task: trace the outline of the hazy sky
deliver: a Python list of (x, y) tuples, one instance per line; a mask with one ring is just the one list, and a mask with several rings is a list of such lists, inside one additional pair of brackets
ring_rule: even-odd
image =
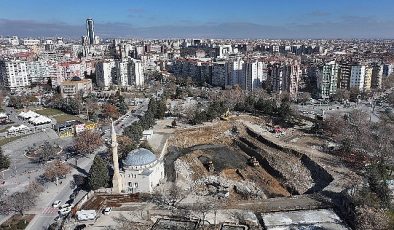
[(89, 17), (94, 18), (96, 34), (102, 37), (166, 38), (178, 37), (225, 38), (394, 38), (394, 0), (237, 0), (129, 0), (0, 0), (0, 35), (37, 36), (65, 36), (78, 37), (85, 34), (85, 20)]

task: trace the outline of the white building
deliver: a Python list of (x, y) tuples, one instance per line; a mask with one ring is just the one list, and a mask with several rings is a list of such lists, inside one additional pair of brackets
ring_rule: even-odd
[(0, 78), (1, 84), (11, 91), (19, 91), (30, 85), (27, 72), (26, 63), (22, 61), (14, 60), (12, 61), (0, 61)]
[(154, 187), (156, 187), (164, 177), (164, 166), (162, 161), (158, 160), (154, 154), (150, 151), (143, 148), (132, 150), (123, 161), (123, 190), (127, 193), (151, 193)]
[(130, 77), (130, 81), (129, 79), (130, 84), (134, 85), (137, 87), (142, 87), (144, 84), (144, 75), (143, 68), (142, 64), (140, 60), (132, 59), (131, 60), (129, 67)]
[(116, 66), (116, 78), (115, 82), (116, 82), (118, 86), (129, 86), (130, 84), (129, 77), (129, 62), (127, 61), (116, 61), (115, 68)]
[(33, 46), (40, 45), (41, 41), (36, 39), (27, 39), (23, 40), (23, 45), (28, 46)]
[(113, 60), (107, 60), (97, 63), (96, 68), (96, 80), (97, 84), (99, 87), (108, 88), (112, 85), (113, 81), (113, 78), (116, 72), (115, 63), (115, 61)]
[(46, 84), (50, 78), (49, 73), (49, 67), (46, 61), (32, 61), (31, 62), (27, 62), (26, 65), (28, 76), (29, 79), (31, 83), (36, 84)]
[(252, 91), (258, 88), (261, 88), (262, 86), (263, 79), (264, 75), (264, 66), (266, 67), (263, 62), (255, 61), (253, 62), (247, 62), (245, 65), (245, 83), (239, 85), (243, 86), (242, 88), (249, 91)]
[(240, 58), (236, 59), (238, 60), (230, 61), (228, 64), (228, 69), (229, 76), (226, 85), (230, 85), (231, 86), (236, 85), (240, 85), (243, 89), (246, 88), (241, 86), (245, 86), (245, 76), (244, 61)]
[(11, 36), (13, 37), (9, 38), (9, 42), (12, 46), (16, 46), (19, 45), (19, 38), (16, 36)]
[(363, 90), (364, 86), (365, 70), (365, 66), (363, 65), (354, 65), (356, 66), (352, 66), (351, 70), (350, 83), (350, 88), (354, 88), (353, 87), (357, 88), (361, 91)]
[(319, 93), (319, 97), (324, 99), (328, 99), (332, 95), (336, 93), (337, 89), (337, 88), (339, 65), (333, 61), (324, 65), (322, 70), (318, 75), (317, 82), (317, 86)]
[(113, 157), (114, 173), (112, 180), (113, 187), (112, 188), (112, 193), (152, 193), (154, 188), (165, 178), (163, 161), (159, 159), (149, 150), (142, 148), (136, 149), (127, 154), (126, 158), (122, 161), (123, 165), (123, 170), (120, 170), (118, 155), (118, 145), (114, 126), (112, 122), (111, 140), (112, 156)]

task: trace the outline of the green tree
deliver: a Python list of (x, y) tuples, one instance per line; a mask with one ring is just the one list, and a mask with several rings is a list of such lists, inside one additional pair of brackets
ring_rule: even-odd
[(164, 116), (167, 109), (166, 103), (166, 99), (162, 98), (164, 99), (159, 100), (156, 105), (155, 118), (160, 119), (162, 119)]
[(109, 177), (109, 173), (108, 168), (106, 163), (100, 156), (96, 156), (91, 167), (89, 171), (88, 183), (89, 187), (91, 190), (95, 190), (103, 187), (107, 187), (109, 183), (110, 178)]
[(135, 143), (139, 143), (142, 136), (143, 129), (140, 123), (138, 122), (136, 122), (131, 125), (125, 128), (124, 132), (124, 136), (125, 135), (131, 138)]
[(130, 137), (126, 136), (118, 136), (117, 138), (119, 145), (118, 149), (119, 151), (119, 158), (121, 159), (125, 157), (128, 153), (135, 149), (136, 149), (137, 145), (136, 144)]
[(8, 156), (4, 155), (3, 151), (0, 147), (0, 170), (6, 169), (10, 167), (10, 158)]
[(153, 151), (153, 150), (149, 143), (147, 141), (143, 141), (143, 143), (142, 141), (139, 147), (142, 148), (144, 148), (150, 150), (152, 153)]

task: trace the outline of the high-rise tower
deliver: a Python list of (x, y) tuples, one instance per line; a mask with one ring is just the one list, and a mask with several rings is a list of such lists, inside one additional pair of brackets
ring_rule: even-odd
[(118, 152), (118, 146), (115, 129), (113, 121), (112, 121), (111, 140), (111, 144), (113, 160), (113, 168), (114, 172), (112, 180), (113, 190), (112, 188), (113, 193), (121, 193), (123, 189), (123, 185), (122, 180), (119, 169)]
[(90, 18), (86, 20), (86, 24), (87, 36), (89, 45), (93, 45), (95, 42), (94, 25), (93, 19)]

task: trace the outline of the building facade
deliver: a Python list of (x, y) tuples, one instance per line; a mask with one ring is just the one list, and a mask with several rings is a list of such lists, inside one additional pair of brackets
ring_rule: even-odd
[(92, 92), (93, 88), (91, 79), (83, 79), (81, 80), (76, 80), (64, 81), (60, 83), (60, 88), (61, 94), (63, 98), (79, 96), (86, 96), (90, 93)]
[(21, 91), (25, 88), (31, 85), (28, 76), (27, 67), (26, 62), (15, 60), (6, 61), (4, 60), (5, 61), (0, 61), (0, 80), (2, 85), (6, 88), (13, 92)]

